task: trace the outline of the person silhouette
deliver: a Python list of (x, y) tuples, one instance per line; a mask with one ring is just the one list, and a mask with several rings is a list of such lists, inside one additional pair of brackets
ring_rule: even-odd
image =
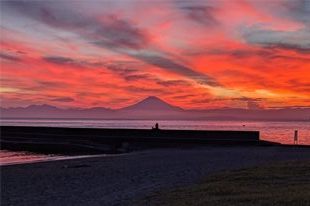
[(155, 127), (152, 127), (153, 130), (159, 130), (159, 124), (157, 123), (156, 122)]
[(157, 122), (155, 125), (155, 130), (159, 130), (159, 124)]

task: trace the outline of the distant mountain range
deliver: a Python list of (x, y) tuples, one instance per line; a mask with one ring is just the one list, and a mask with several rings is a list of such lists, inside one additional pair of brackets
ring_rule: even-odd
[(174, 106), (156, 97), (151, 96), (137, 103), (127, 107), (119, 109), (110, 109), (102, 107), (97, 107), (86, 109), (63, 109), (48, 105), (31, 105), (27, 107), (7, 108), (0, 108), (0, 112), (1, 118), (65, 118), (88, 119), (156, 119), (167, 120), (171, 119), (176, 120), (266, 120), (273, 121), (271, 120), (288, 121), (310, 121), (310, 108), (294, 108), (272, 109), (259, 109), (255, 110), (231, 108), (202, 110), (186, 110), (176, 106)]

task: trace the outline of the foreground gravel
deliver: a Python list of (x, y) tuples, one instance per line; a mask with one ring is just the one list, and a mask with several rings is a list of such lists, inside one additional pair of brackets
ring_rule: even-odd
[(137, 152), (116, 156), (96, 157), (81, 159), (46, 162), (19, 165), (1, 166), (1, 205), (53, 205), (57, 206), (80, 205), (104, 206), (125, 205), (133, 205), (133, 201), (141, 198), (149, 194), (160, 190), (189, 184), (197, 182), (207, 175), (211, 174), (224, 170), (236, 169), (280, 161), (310, 159), (310, 148), (280, 147), (243, 147), (209, 147), (186, 149), (162, 149)]

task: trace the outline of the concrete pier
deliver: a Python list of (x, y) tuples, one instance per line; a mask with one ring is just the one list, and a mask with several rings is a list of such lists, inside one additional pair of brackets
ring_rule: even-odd
[(112, 129), (90, 128), (73, 128), (51, 127), (34, 127), (12, 126), (1, 126), (1, 149), (20, 150), (26, 150), (47, 153), (107, 153), (126, 152), (132, 150), (137, 150), (158, 147), (177, 147), (196, 146), (208, 144), (213, 145), (258, 145), (262, 143), (259, 138), (259, 131), (220, 131), (184, 130), (139, 129)]

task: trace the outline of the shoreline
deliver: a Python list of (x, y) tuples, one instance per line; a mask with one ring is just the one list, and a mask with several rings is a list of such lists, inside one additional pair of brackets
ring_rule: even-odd
[[(6, 166), (12, 166), (17, 165), (30, 164), (41, 163), (58, 161), (62, 161), (78, 159), (90, 158), (103, 157), (101, 158), (108, 157), (117, 156), (126, 155), (130, 153), (118, 154), (111, 154), (85, 155), (67, 156), (63, 156), (55, 154), (43, 155), (44, 154), (34, 153), (30, 154), (33, 155), (42, 155), (41, 157), (47, 159), (33, 160), (20, 161), (4, 163), (0, 162), (0, 168)], [(25, 151), (21, 151), (19, 152), (23, 152)], [(27, 155), (26, 153), (25, 156)], [(49, 156), (50, 155), (52, 156)]]
[[(99, 154), (90, 154), (70, 155), (66, 156), (62, 154), (46, 153), (41, 153), (28, 151), (20, 150), (0, 150), (0, 152), (3, 151), (14, 152), (29, 153), (29, 155), (42, 155), (41, 157), (47, 159), (34, 160), (15, 162), (2, 163), (0, 160), (0, 167), (5, 166), (16, 165), (29, 164), (40, 163), (57, 161), (61, 161), (75, 159), (93, 158), (98, 157), (104, 157), (123, 156), (141, 152), (149, 152), (157, 149), (146, 149), (144, 150), (138, 150), (129, 152), (121, 153), (111, 153), (103, 154), (105, 153)], [(294, 148), (305, 148), (310, 149), (310, 145), (302, 145), (284, 144), (280, 144), (282, 145), (271, 146), (273, 147)], [(197, 149), (202, 148), (207, 146), (195, 146), (197, 147), (193, 147)], [(208, 146), (211, 147), (217, 147), (215, 146)], [(267, 147), (271, 147), (268, 144)], [(174, 149), (179, 149), (177, 148), (171, 148)], [(27, 157), (27, 154), (24, 155)]]

